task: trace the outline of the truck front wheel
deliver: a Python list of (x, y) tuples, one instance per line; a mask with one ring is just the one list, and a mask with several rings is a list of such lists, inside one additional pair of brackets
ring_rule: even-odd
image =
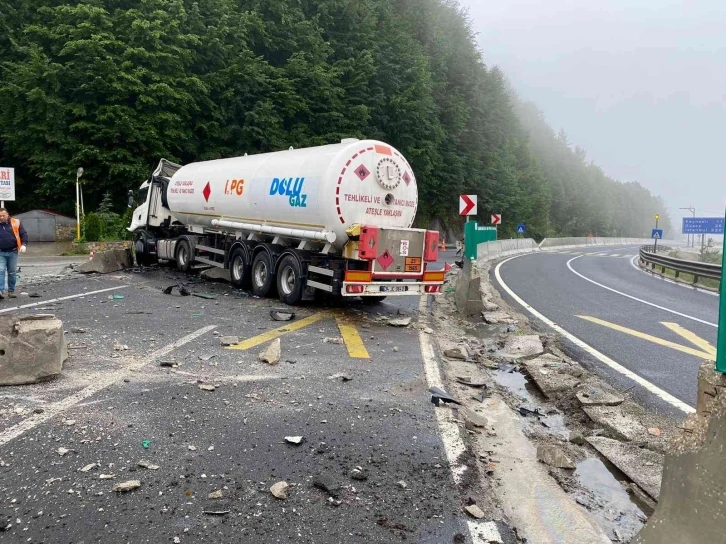
[(235, 288), (242, 289), (248, 289), (250, 284), (250, 268), (247, 260), (245, 251), (239, 247), (233, 251), (230, 259), (229, 266), (231, 283)]
[(269, 295), (273, 288), (274, 284), (274, 277), (271, 260), (269, 254), (265, 251), (260, 251), (255, 257), (252, 264), (252, 291), (256, 296), (265, 297)]
[(187, 272), (191, 269), (192, 255), (191, 246), (188, 240), (182, 238), (177, 242), (175, 258), (177, 268), (182, 272)]
[(277, 271), (277, 286), (279, 297), (283, 302), (289, 305), (296, 305), (302, 300), (304, 287), (302, 277), (302, 270), (301, 265), (298, 259), (291, 255), (287, 255), (283, 259)]

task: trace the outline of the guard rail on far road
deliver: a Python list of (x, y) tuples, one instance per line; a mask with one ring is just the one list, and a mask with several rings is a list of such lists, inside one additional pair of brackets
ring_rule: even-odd
[[(672, 257), (655, 252), (653, 246), (642, 246), (639, 253), (641, 266), (656, 271), (656, 267), (660, 268), (660, 273), (665, 275), (667, 270), (673, 270), (676, 279), (680, 278), (681, 274), (689, 274), (693, 276), (693, 283), (697, 284), (699, 280), (705, 278), (713, 280), (720, 280), (722, 273), (722, 266), (718, 264), (697, 262)], [(657, 247), (659, 251), (666, 248)]]

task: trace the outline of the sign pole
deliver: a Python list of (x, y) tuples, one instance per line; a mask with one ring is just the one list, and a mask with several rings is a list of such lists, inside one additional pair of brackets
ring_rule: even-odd
[[(658, 228), (659, 214), (655, 214), (655, 229), (657, 230)], [(654, 240), (654, 253), (657, 253), (657, 242), (658, 240), (657, 236)]]
[[(722, 373), (726, 374), (726, 297), (724, 291), (724, 278), (723, 274), (720, 281), (719, 294), (719, 309), (718, 328), (717, 343), (716, 366), (716, 370)], [(722, 251), (722, 267), (726, 264), (724, 261), (724, 256), (726, 253), (726, 237), (724, 235)]]

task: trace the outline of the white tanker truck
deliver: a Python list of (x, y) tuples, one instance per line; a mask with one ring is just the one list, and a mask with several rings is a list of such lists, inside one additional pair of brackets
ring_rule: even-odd
[(134, 249), (139, 264), (150, 264), (159, 260), (174, 261), (179, 270), (188, 272), (194, 263), (228, 269), (233, 286), (252, 290), (257, 296), (272, 296), (276, 290), (281, 300), (289, 305), (314, 298), (317, 291), (331, 295), (358, 296), (373, 303), (391, 295), (417, 295), (439, 293), (444, 279), (443, 271), (427, 271), (428, 264), (438, 260), (439, 232), (412, 228), (418, 201), (415, 175), (405, 158), (394, 148), (380, 141), (347, 139), (338, 144), (195, 163), (181, 166), (162, 159), (152, 176), (140, 189), (140, 206), (135, 209), (129, 230), (134, 232)]

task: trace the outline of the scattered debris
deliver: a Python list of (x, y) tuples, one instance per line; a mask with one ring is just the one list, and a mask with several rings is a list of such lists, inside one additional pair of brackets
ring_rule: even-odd
[(271, 318), (275, 321), (290, 321), (295, 318), (295, 313), (282, 310), (276, 310), (274, 309), (270, 311)]
[(456, 379), (459, 383), (475, 388), (486, 388), (487, 386), (485, 382), (480, 380), (478, 381), (472, 380), (471, 376), (457, 376)]
[(195, 292), (191, 294), (196, 297), (211, 300), (216, 300), (218, 297), (218, 295), (210, 293)]
[(364, 481), (368, 479), (367, 472), (361, 466), (353, 468), (349, 474), (351, 479), (358, 481)]
[(466, 408), (459, 409), (459, 413), (464, 420), (467, 425), (467, 427), (472, 426), (478, 428), (485, 428), (488, 424), (487, 418), (472, 411)]
[(114, 479), (116, 475), (112, 474), (100, 474), (99, 477), (99, 479), (103, 480)]
[(512, 336), (508, 338), (502, 351), (497, 354), (502, 357), (519, 358), (530, 357), (541, 354), (545, 351), (539, 335), (523, 335), (521, 336)]
[(216, 490), (209, 493), (207, 498), (210, 500), (215, 500), (222, 499), (223, 497), (223, 491), (221, 490)]
[(94, 468), (98, 466), (98, 464), (96, 463), (92, 463), (85, 466), (79, 470), (80, 472), (84, 473), (88, 472)]
[(201, 355), (197, 358), (202, 361), (207, 362), (218, 355), (214, 354), (203, 354), (205, 355)]
[(658, 428), (652, 427), (654, 428), (648, 428), (648, 432), (652, 435), (657, 437), (661, 436), (661, 430)]
[(226, 515), (230, 513), (230, 510), (206, 510), (202, 512), (207, 515), (212, 515), (219, 516)]
[(407, 489), (408, 488), (408, 484), (403, 480), (401, 480), (396, 483), (396, 485), (403, 489)]
[(341, 379), (340, 380), (340, 381), (345, 382), (351, 381), (353, 378), (343, 373), (336, 373), (336, 374), (329, 376), (328, 379), (335, 380)]
[(578, 401), (584, 406), (616, 406), (621, 404), (625, 401), (624, 397), (614, 393), (608, 392), (602, 389), (594, 387), (582, 387), (576, 394)]
[(76, 424), (76, 420), (72, 420), (68, 419), (70, 420), (65, 420), (64, 423), (67, 426), (73, 426)]
[(161, 466), (155, 465), (146, 460), (142, 460), (137, 463), (139, 467), (154, 471), (159, 469), (160, 467)]
[(440, 402), (444, 402), (445, 404), (452, 403), (459, 405), (462, 404), (453, 398), (447, 393), (443, 390), (439, 388), (434, 386), (429, 389), (432, 394), (431, 401), (435, 406), (439, 406)]
[(118, 294), (113, 294), (112, 300), (122, 300), (125, 298), (124, 295)]
[(555, 468), (570, 469), (575, 469), (576, 467), (572, 460), (557, 446), (547, 445), (539, 445), (537, 448), (537, 459), (547, 465)]
[(188, 448), (189, 451), (195, 451), (197, 450), (196, 446), (192, 445), (189, 445)]
[(59, 447), (56, 451), (61, 457), (65, 456), (70, 450), (66, 448), (62, 447)]
[(540, 408), (535, 408), (535, 410), (531, 410), (527, 408), (521, 406), (518, 410), (521, 415), (525, 417), (530, 416), (543, 417), (546, 415), (542, 413), (541, 413), (539, 409)]
[(41, 295), (39, 293), (35, 292), (34, 293), (30, 293), (28, 296), (31, 298), (41, 298)]
[(342, 337), (328, 337), (324, 338), (323, 343), (334, 344), (343, 345), (344, 341)]
[(482, 519), (485, 517), (485, 513), (475, 504), (465, 507), (465, 511), (471, 516), (476, 519)]
[(276, 483), (270, 487), (270, 492), (274, 497), (278, 499), (283, 500), (288, 498), (287, 491), (289, 485), (286, 481), (281, 481)]
[(118, 492), (128, 492), (137, 489), (142, 486), (140, 480), (130, 480), (125, 482), (120, 483), (113, 487), (112, 490)]
[(220, 344), (223, 346), (231, 346), (235, 345), (239, 343), (239, 337), (235, 336), (224, 336), (220, 338)]
[(269, 346), (263, 351), (258, 356), (260, 361), (265, 362), (270, 365), (275, 365), (279, 362), (281, 355), (281, 341), (279, 337), (271, 342)]
[(163, 360), (159, 362), (159, 366), (161, 367), (165, 367), (176, 368), (179, 366), (175, 361), (167, 360)]
[(72, 329), (71, 327), (71, 332), (77, 334), (82, 334), (87, 333), (87, 329), (77, 327), (73, 327)]
[(313, 482), (313, 486), (326, 492), (333, 497), (338, 497), (340, 492), (340, 487), (333, 477), (327, 474), (319, 474), (314, 477)]
[(394, 327), (408, 327), (411, 323), (413, 318), (409, 317), (405, 317), (403, 318), (391, 319), (388, 321), (388, 325)]
[(483, 312), (483, 317), (484, 321), (488, 324), (515, 324), (518, 322), (510, 316), (506, 312), (500, 311), (495, 311), (491, 312)]
[(448, 349), (444, 351), (444, 356), (451, 359), (458, 360), (467, 360), (468, 356), (464, 348), (460, 347), (455, 347), (457, 348)]
[(640, 439), (645, 435), (647, 431), (637, 418), (618, 407), (596, 406), (591, 406), (587, 407), (582, 407), (587, 416), (598, 425), (604, 428), (616, 439), (634, 441)]
[(152, 441), (148, 439), (142, 441), (142, 447), (145, 449), (149, 449), (149, 448), (151, 445)]
[(285, 442), (296, 445), (300, 445), (304, 440), (304, 436), (287, 436), (285, 437), (284, 438)]
[(208, 384), (199, 384), (198, 386), (200, 390), (212, 392), (216, 390), (216, 388), (214, 385)]

